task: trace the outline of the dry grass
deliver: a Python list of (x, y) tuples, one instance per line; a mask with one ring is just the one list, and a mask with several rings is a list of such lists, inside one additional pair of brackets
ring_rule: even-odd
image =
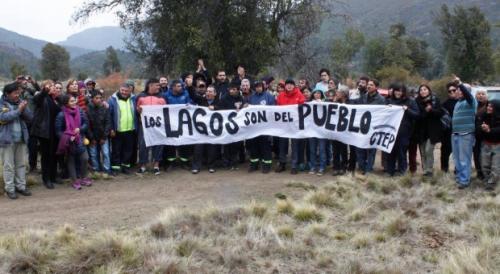
[(272, 203), (253, 202), (233, 208), (220, 208), (209, 206), (200, 211), (170, 208), (164, 211), (150, 224), (132, 231), (105, 231), (87, 236), (66, 225), (54, 232), (26, 231), (11, 235), (0, 236), (0, 273), (269, 273), (497, 273), (500, 267), (500, 197), (487, 194), (480, 188), (473, 187), (465, 191), (456, 190), (453, 182), (444, 175), (426, 182), (408, 177), (389, 179), (373, 176), (358, 180), (344, 175), (332, 181), (313, 185), (305, 182), (287, 185), (304, 191), (304, 198), (295, 200), (286, 199), (289, 194), (284, 191), (285, 198)]

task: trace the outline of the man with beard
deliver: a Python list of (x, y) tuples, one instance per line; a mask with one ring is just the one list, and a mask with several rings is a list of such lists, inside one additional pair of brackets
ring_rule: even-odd
[(168, 84), (169, 84), (167, 76), (160, 76), (159, 79), (160, 85), (160, 89), (159, 94), (162, 95), (166, 93), (168, 89)]
[(229, 82), (228, 82), (225, 70), (221, 69), (217, 71), (216, 79), (214, 84), (215, 90), (217, 94), (219, 100), (225, 96), (228, 92)]

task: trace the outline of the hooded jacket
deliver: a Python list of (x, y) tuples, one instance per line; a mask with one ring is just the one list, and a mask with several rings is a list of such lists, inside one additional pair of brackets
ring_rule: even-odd
[(376, 105), (384, 105), (386, 104), (386, 100), (382, 95), (381, 96), (377, 90), (373, 95), (372, 93), (372, 95), (367, 92), (363, 94), (360, 94), (360, 96), (357, 100), (357, 104)]
[(405, 111), (399, 128), (398, 135), (405, 138), (410, 138), (413, 132), (415, 121), (420, 117), (420, 111), (414, 99), (406, 97), (405, 94), (403, 98), (397, 99), (393, 96), (388, 98), (387, 103), (392, 105), (403, 106), (407, 106), (407, 110)]
[[(433, 94), (431, 94), (423, 98), (419, 96), (416, 98), (416, 102), (419, 108), (420, 116), (416, 123), (415, 128), (417, 140), (420, 143), (430, 139), (431, 143), (434, 144), (440, 142), (443, 130), (443, 127), (440, 119), (443, 113), (439, 99)], [(432, 109), (429, 113), (425, 109), (427, 105), (432, 105)]]
[(184, 88), (180, 94), (174, 94), (171, 88), (168, 89), (168, 90), (163, 96), (166, 102), (168, 102), (168, 104), (193, 104), (193, 102), (190, 97), (189, 94), (189, 92), (185, 89)]
[[(121, 114), (120, 112), (120, 108), (118, 104), (118, 100), (123, 100), (121, 99), (120, 98), (119, 91), (113, 94), (108, 100), (109, 107), (109, 111), (111, 116), (111, 123), (112, 127), (110, 128), (116, 132), (118, 132), (118, 130), (120, 119)], [(133, 119), (134, 128), (137, 129), (137, 119), (135, 113), (135, 108), (136, 110), (135, 103), (135, 97), (132, 93), (129, 98), (126, 100), (131, 100), (131, 111)]]
[[(88, 135), (88, 121), (87, 117), (84, 112), (80, 109), (77, 110), (80, 112), (80, 140), (82, 140), (82, 141), (78, 143), (75, 151), (72, 151), (76, 154), (80, 154), (86, 151), (86, 149), (83, 141), (87, 133)], [(60, 138), (63, 136), (66, 129), (66, 121), (65, 116), (63, 111), (62, 111), (58, 113), (58, 114), (55, 121), (55, 127), (57, 136)]]
[(229, 94), (231, 93), (227, 93), (220, 101), (218, 105), (216, 105), (216, 109), (221, 110), (232, 110), (237, 109), (236, 104), (240, 104), (240, 110), (243, 106), (243, 102), (244, 100), (242, 96), (241, 95), (233, 96)]
[[(480, 136), (483, 142), (489, 143), (500, 144), (500, 100), (493, 100), (489, 102), (493, 105), (493, 114), (483, 113), (480, 117), (480, 122), (476, 126), (476, 134)], [(490, 126), (490, 132), (483, 131), (481, 125), (484, 123)]]
[(305, 98), (298, 87), (295, 87), (291, 92), (281, 91), (277, 97), (276, 102), (277, 105), (287, 105), (302, 104), (305, 102)]
[(89, 103), (88, 108), (88, 112), (89, 127), (88, 136), (90, 140), (97, 140), (95, 141), (106, 139), (109, 135), (111, 128), (111, 116), (108, 108), (104, 106), (97, 106), (92, 103)]
[(5, 94), (0, 99), (0, 147), (3, 147), (12, 144), (12, 133), (14, 124), (13, 122), (17, 119), (19, 119), (22, 135), (23, 140), (25, 144), (28, 144), (29, 135), (26, 123), (32, 120), (32, 113), (27, 106), (22, 113), (18, 110), (18, 106), (19, 102), (15, 103), (9, 101)]
[(259, 93), (255, 92), (250, 96), (249, 100), (249, 104), (252, 105), (275, 105), (276, 103), (275, 97), (270, 94), (270, 93), (266, 91), (263, 91)]

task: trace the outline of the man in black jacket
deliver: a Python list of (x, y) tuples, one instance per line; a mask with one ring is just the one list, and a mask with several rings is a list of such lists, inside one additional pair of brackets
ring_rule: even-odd
[[(90, 140), (90, 145), (88, 150), (93, 170), (95, 172), (103, 171), (110, 175), (115, 175), (111, 168), (110, 161), (109, 138), (111, 127), (111, 116), (108, 108), (103, 105), (103, 98), (100, 92), (93, 92), (91, 95), (91, 101), (88, 107), (88, 111), (89, 129), (88, 136)], [(100, 153), (102, 153), (102, 170), (99, 166)]]
[[(192, 168), (191, 173), (196, 174), (200, 172), (202, 165), (206, 157), (206, 161), (209, 173), (213, 173), (216, 171), (215, 168), (216, 161), (220, 153), (220, 145), (212, 144), (198, 144), (194, 145), (194, 150), (192, 164)], [(190, 96), (193, 101), (198, 105), (207, 107), (213, 111), (218, 103), (217, 97), (218, 99), (217, 93), (214, 86), (210, 84), (203, 95), (200, 91), (201, 87), (205, 85), (205, 82), (199, 80), (197, 84), (198, 91), (194, 92), (190, 92)]]
[[(441, 153), (440, 157), (441, 165), (441, 169), (444, 173), (449, 171), (449, 158), (452, 151), (451, 140), (451, 128), (450, 128), (443, 131), (443, 135), (441, 141)], [(449, 82), (446, 86), (448, 93), (448, 99), (441, 105), (448, 113), (452, 118), (455, 105), (457, 103), (456, 94), (457, 87), (454, 82)]]
[[(237, 111), (243, 107), (243, 98), (240, 93), (239, 89), (239, 85), (235, 83), (231, 83), (229, 87), (229, 93), (224, 96), (221, 100), (219, 105), (215, 108), (222, 110), (235, 110)], [(225, 166), (231, 170), (237, 170), (236, 161), (236, 157), (239, 151), (240, 142), (235, 142), (228, 144), (224, 145), (224, 150), (223, 155)]]
[(214, 84), (215, 90), (217, 94), (218, 99), (220, 99), (224, 97), (228, 92), (229, 82), (228, 82), (225, 70), (220, 69), (220, 70), (217, 71), (216, 79)]
[[(357, 104), (378, 105), (385, 105), (386, 101), (384, 97), (379, 94), (378, 91), (379, 82), (374, 79), (368, 80), (367, 89), (367, 93), (361, 94), (359, 99), (357, 100)], [(356, 148), (356, 156), (358, 164), (358, 167), (363, 175), (367, 173), (372, 172), (376, 154), (376, 149), (372, 149)]]

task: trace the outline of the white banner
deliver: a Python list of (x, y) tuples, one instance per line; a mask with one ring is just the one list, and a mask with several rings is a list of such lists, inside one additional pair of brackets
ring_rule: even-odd
[(335, 140), (362, 148), (375, 148), (388, 152), (392, 150), (404, 112), (403, 108), (398, 106), (362, 105), (349, 105), (333, 103), (310, 103), (305, 105), (271, 106), (252, 105), (238, 111), (234, 110), (212, 111), (205, 107), (187, 105), (144, 106), (141, 116), (142, 127), (145, 140), (147, 146), (162, 145), (183, 145), (203, 143), (218, 144), (225, 144), (244, 140), (263, 135), (267, 135), (291, 138), (309, 138), (314, 137)]

